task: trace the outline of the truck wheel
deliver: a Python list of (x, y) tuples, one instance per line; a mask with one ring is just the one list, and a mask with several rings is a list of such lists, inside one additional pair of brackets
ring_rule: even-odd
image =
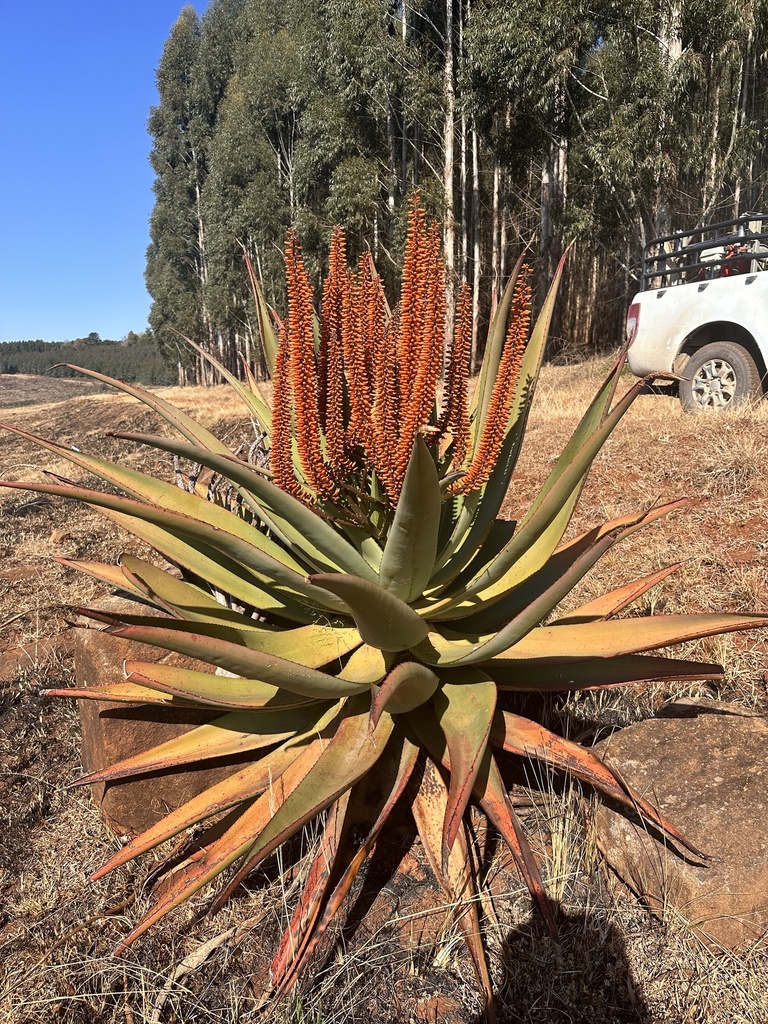
[(735, 408), (761, 395), (760, 377), (755, 363), (750, 354), (741, 346), (732, 342), (724, 341), (704, 346), (693, 353), (683, 369), (685, 379), (679, 383), (679, 397), (686, 412), (695, 413), (705, 410), (724, 411)]

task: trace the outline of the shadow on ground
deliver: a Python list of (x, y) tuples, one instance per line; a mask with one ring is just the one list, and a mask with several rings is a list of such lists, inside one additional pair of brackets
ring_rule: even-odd
[[(500, 990), (496, 992), (496, 1006), (499, 1024), (654, 1024), (648, 1008), (634, 987), (622, 939), (603, 917), (587, 913), (571, 916), (559, 915), (560, 947), (553, 943), (536, 918), (511, 932), (503, 944), (501, 954), (505, 969), (505, 979)], [(472, 1019), (471, 1024), (485, 1024), (482, 1015)]]

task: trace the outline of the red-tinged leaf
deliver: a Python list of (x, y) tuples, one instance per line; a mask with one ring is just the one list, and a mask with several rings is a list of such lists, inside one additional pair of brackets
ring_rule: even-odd
[(289, 990), (308, 961), (351, 888), (391, 812), (407, 785), (418, 759), (418, 748), (396, 730), (378, 763), (376, 772), (366, 774), (352, 789), (350, 804), (346, 815), (344, 840), (337, 855), (334, 876), (338, 881), (332, 891), (324, 900), (314, 921), (306, 927), (301, 946), (293, 950), (292, 959), (286, 957), (276, 958), (272, 966), (272, 981), (279, 995)]
[(182, 707), (194, 706), (193, 702), (179, 699), (166, 692), (156, 690), (135, 682), (128, 682), (124, 681), (104, 686), (92, 686), (81, 688), (67, 688), (43, 690), (42, 694), (46, 696), (65, 697), (76, 699), (104, 700), (118, 703), (176, 705)]
[(340, 705), (319, 704), (306, 707), (254, 712), (236, 712), (223, 716), (105, 768), (78, 779), (74, 784), (78, 786), (109, 781), (190, 764), (195, 764), (216, 758), (233, 756), (259, 750), (311, 732), (319, 732), (338, 712)]
[(284, 933), (270, 969), (271, 979), (282, 976), (297, 954), (306, 936), (312, 929), (332, 881), (342, 840), (350, 794), (348, 790), (328, 810), (321, 840), (306, 879), (303, 890), (288, 927)]
[(724, 678), (724, 671), (721, 665), (647, 655), (620, 655), (615, 657), (574, 660), (550, 661), (545, 659), (493, 660), (484, 664), (483, 668), (495, 681), (500, 690), (527, 692), (567, 691), (598, 689), (640, 682), (671, 680), (694, 681)]
[(112, 588), (128, 592), (135, 596), (146, 597), (145, 593), (125, 577), (119, 565), (115, 565), (86, 560), (76, 560), (58, 557), (53, 560), (65, 566), (87, 574), (96, 579), (106, 583)]
[(648, 822), (656, 826), (697, 856), (705, 856), (684, 835), (655, 808), (621, 780), (619, 776), (593, 753), (578, 744), (558, 736), (549, 730), (530, 720), (508, 712), (496, 712), (489, 741), (510, 753), (541, 762), (552, 767), (566, 771), (630, 809), (635, 811)]
[(574, 609), (566, 615), (558, 617), (555, 621), (559, 625), (564, 624), (589, 621), (596, 619), (605, 619), (614, 616), (680, 568), (682, 563), (677, 562), (658, 571), (632, 581)]
[(448, 806), (448, 791), (437, 767), (427, 757), (421, 779), (417, 781), (415, 775), (411, 779), (412, 799), (412, 811), (427, 859), (453, 910), (471, 956), (477, 977), (485, 998), (487, 1012), (492, 1015), (492, 987), (485, 958), (477, 905), (477, 895), (472, 875), (469, 845), (463, 825), (458, 831), (444, 871), (442, 862), (443, 826)]
[(496, 704), (496, 685), (490, 678), (479, 671), (471, 670), (451, 673), (451, 683), (444, 682), (434, 695), (434, 705), (438, 721), (446, 740), (451, 765), (450, 782), (442, 838), (442, 868), (446, 871), (449, 856), (462, 822), (487, 745)]
[(301, 741), (294, 739), (269, 752), (256, 763), (241, 769), (226, 779), (207, 789), (167, 815), (140, 835), (130, 841), (100, 869), (90, 876), (93, 881), (193, 826), (239, 804), (244, 803), (268, 789), (300, 756), (304, 758), (304, 768), (317, 760), (322, 752), (324, 741), (314, 733)]
[(679, 614), (636, 617), (572, 624), (544, 626), (534, 629), (501, 656), (490, 659), (489, 664), (502, 663), (523, 659), (566, 659), (581, 660), (592, 657), (607, 658), (628, 654), (635, 654), (727, 632), (768, 627), (768, 616), (757, 614)]
[(496, 828), (511, 851), (531, 895), (543, 918), (552, 937), (557, 941), (558, 931), (552, 908), (546, 893), (536, 861), (517, 815), (510, 801), (494, 758), (490, 751), (486, 750), (482, 765), (475, 786), (475, 795), (480, 805)]
[(390, 736), (393, 723), (391, 717), (384, 715), (374, 733), (369, 730), (367, 699), (359, 698), (348, 701), (347, 713), (320, 758), (304, 773), (301, 757), (289, 767), (271, 788), (246, 809), (239, 819), (178, 884), (172, 887), (120, 944), (120, 951), (167, 913), (199, 890), (241, 858), (245, 858), (243, 872), (252, 869), (347, 790), (375, 764)]
[(390, 714), (398, 714), (410, 711), (429, 700), (436, 691), (440, 679), (429, 669), (417, 662), (402, 662), (390, 672), (376, 692), (371, 705), (371, 724), (374, 728), (385, 708)]

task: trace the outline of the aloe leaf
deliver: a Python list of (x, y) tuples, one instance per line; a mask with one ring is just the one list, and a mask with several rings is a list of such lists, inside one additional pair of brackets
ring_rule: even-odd
[(727, 632), (768, 627), (768, 617), (756, 614), (680, 614), (601, 620), (583, 623), (545, 626), (534, 629), (502, 656), (489, 659), (489, 666), (531, 658), (560, 659), (609, 658), (626, 654), (635, 654)]
[(522, 521), (511, 541), (489, 566), (455, 596), (439, 603), (430, 612), (430, 617), (436, 619), (460, 618), (476, 611), (480, 603), (500, 597), (513, 587), (518, 585), (543, 566), (557, 546), (569, 521), (583, 484), (583, 480), (596, 455), (610, 434), (645, 385), (640, 380), (603, 419), (602, 423), (559, 474), (553, 483), (543, 489), (544, 495)]
[(630, 810), (638, 813), (648, 822), (656, 826), (697, 856), (704, 856), (685, 836), (654, 807), (628, 786), (598, 757), (578, 744), (563, 738), (534, 722), (508, 712), (496, 712), (489, 740), (507, 752), (541, 762), (551, 767), (563, 770), (617, 801)]
[(507, 594), (486, 606), (480, 605), (480, 610), (462, 620), (462, 631), (479, 632), (495, 628), (499, 622), (506, 622), (517, 616), (544, 591), (552, 587), (588, 549), (612, 533), (615, 543), (630, 536), (635, 530), (650, 524), (660, 517), (689, 504), (688, 498), (679, 500), (649, 509), (645, 512), (622, 517), (605, 523), (560, 546), (540, 569)]
[(108, 564), (90, 560), (80, 560), (58, 557), (53, 560), (60, 564), (86, 574), (107, 584), (114, 589), (127, 592), (134, 596), (146, 599), (145, 592), (124, 576), (119, 565)]
[(490, 820), (496, 827), (512, 853), (522, 876), (535, 903), (539, 910), (552, 937), (557, 941), (558, 931), (553, 911), (545, 890), (538, 866), (516, 812), (510, 801), (495, 760), (490, 750), (486, 749), (475, 787), (475, 796)]
[(323, 749), (323, 741), (315, 735), (299, 742), (295, 739), (267, 753), (257, 763), (248, 765), (222, 781), (210, 787), (164, 817), (157, 823), (128, 843), (102, 867), (90, 876), (92, 882), (115, 869), (195, 825), (254, 797), (268, 789), (300, 756), (304, 756), (304, 763), (316, 761)]
[(155, 605), (180, 618), (190, 621), (227, 625), (239, 630), (259, 631), (264, 632), (267, 628), (242, 614), (227, 608), (199, 587), (184, 581), (164, 570), (130, 554), (122, 553), (119, 560), (119, 569), (122, 573), (126, 587), (142, 594)]
[(177, 699), (170, 694), (133, 681), (132, 682), (120, 681), (120, 682), (99, 686), (46, 689), (40, 692), (45, 696), (65, 697), (76, 699), (105, 700), (110, 702), (136, 704), (153, 704), (187, 706), (194, 706), (190, 702)]
[[(308, 961), (348, 893), (382, 829), (403, 792), (417, 763), (418, 748), (396, 730), (377, 764), (376, 773), (368, 773), (353, 787), (345, 824), (346, 832), (356, 831), (354, 844), (347, 839), (340, 850), (344, 860), (337, 856), (336, 871), (341, 873), (338, 882), (324, 901), (315, 922), (306, 927), (302, 943), (292, 953), (286, 948), (272, 963), (272, 977), (278, 996), (291, 988), (302, 968)], [(365, 838), (358, 838), (361, 831)]]
[(269, 308), (264, 297), (263, 290), (254, 272), (250, 259), (246, 253), (246, 263), (256, 307), (261, 345), (270, 378), (275, 379), (278, 343), (276, 333), (273, 328)]
[(141, 753), (124, 759), (109, 767), (80, 778), (73, 784), (79, 786), (109, 781), (209, 760), (257, 751), (303, 734), (310, 730), (321, 732), (323, 725), (323, 719), (338, 712), (341, 705), (315, 704), (299, 708), (293, 707), (270, 710), (234, 712), (220, 717), (209, 723), (199, 726)]
[(384, 678), (389, 670), (389, 665), (392, 659), (379, 649), (366, 644), (353, 651), (345, 665), (338, 673), (338, 677), (363, 685), (371, 686), (380, 683)]
[(327, 522), (304, 504), (266, 479), (252, 468), (229, 453), (225, 456), (207, 452), (188, 444), (161, 437), (120, 431), (115, 436), (151, 446), (202, 463), (245, 489), (253, 495), (259, 508), (263, 510), (268, 523), (274, 523), (276, 528), (285, 538), (291, 549), (325, 571), (347, 571), (375, 582), (376, 575), (367, 562), (348, 541)]
[(388, 535), (379, 573), (379, 583), (407, 604), (419, 596), (428, 584), (434, 566), (441, 509), (441, 496), (436, 466), (421, 435), (417, 435), (407, 469), (402, 490)]
[(145, 542), (171, 562), (182, 567), (243, 604), (267, 612), (272, 612), (292, 621), (306, 623), (313, 621), (316, 616), (310, 608), (258, 578), (236, 560), (199, 541), (191, 542), (172, 531), (138, 520), (133, 516), (101, 508), (100, 512), (122, 528)]
[[(159, 647), (218, 666), (245, 679), (253, 679), (312, 698), (332, 699), (361, 692), (360, 686), (272, 654), (266, 654), (215, 637), (169, 629), (161, 626), (128, 626), (109, 630), (114, 635)], [(222, 677), (222, 682), (233, 682)]]
[(391, 671), (377, 691), (371, 704), (371, 723), (374, 728), (385, 708), (390, 714), (398, 714), (410, 711), (429, 700), (435, 692), (439, 683), (439, 678), (425, 666), (415, 662), (402, 662)]
[(254, 679), (221, 676), (210, 673), (176, 666), (128, 660), (123, 667), (128, 681), (170, 694), (190, 702), (222, 709), (247, 709), (255, 713), (260, 709), (264, 711), (313, 705), (320, 700), (333, 698), (309, 697)]
[(227, 380), (246, 406), (249, 412), (256, 420), (263, 432), (268, 435), (271, 431), (271, 411), (259, 394), (250, 390), (214, 356), (200, 345), (187, 336), (180, 335), (187, 344), (194, 349)]
[[(581, 547), (574, 545), (573, 550), (575, 556), (559, 575), (552, 573), (548, 579), (547, 566), (533, 577), (538, 586), (521, 595), (521, 608), (507, 624), (489, 639), (472, 644), (471, 650), (467, 651), (465, 642), (458, 643), (451, 659), (444, 650), (439, 660), (439, 664), (451, 664), (456, 666), (478, 664), (503, 652), (515, 644), (541, 621), (545, 619), (614, 543), (621, 536), (632, 532), (646, 521), (646, 517), (623, 531), (608, 534), (592, 544)], [(657, 514), (660, 510), (651, 510)]]
[(518, 259), (507, 282), (489, 328), (487, 340), (477, 385), (473, 399), (471, 412), (474, 428), (473, 441), (479, 436), (487, 416), (492, 394), (503, 352), (507, 331), (507, 324), (517, 282), (524, 259), (524, 253)]
[(225, 445), (209, 431), (186, 414), (159, 396), (136, 385), (131, 385), (93, 370), (71, 364), (63, 364), (69, 368), (98, 380), (137, 399), (159, 415), (191, 442), (201, 445), (211, 451), (218, 451), (222, 453), (229, 453)]
[(250, 870), (344, 793), (376, 763), (392, 733), (392, 718), (384, 714), (375, 731), (369, 731), (368, 710), (364, 701), (350, 702), (347, 713), (320, 757), (304, 772), (300, 757), (282, 774), (276, 786), (258, 798), (253, 805), (245, 810), (238, 820), (207, 852), (179, 882), (168, 891), (148, 915), (121, 941), (119, 949), (123, 949), (155, 922), (204, 886), (228, 867), (245, 855), (245, 867)]
[(449, 857), (464, 816), (487, 745), (496, 702), (496, 686), (491, 678), (477, 671), (468, 670), (462, 673), (451, 673), (451, 682), (444, 682), (433, 698), (438, 721), (446, 739), (451, 765), (450, 784), (443, 827), (442, 850), (442, 869), (446, 871)]
[[(184, 537), (205, 544), (239, 562), (278, 585), (288, 588), (293, 598), (298, 596), (329, 610), (346, 611), (344, 604), (322, 590), (307, 584), (306, 578), (264, 550), (264, 536), (253, 530), (253, 535), (263, 538), (258, 547), (241, 536), (237, 523), (245, 524), (236, 517), (229, 514), (235, 532), (230, 532), (187, 515), (156, 506), (84, 488), (40, 483), (21, 485), (0, 480), (0, 486), (19, 488), (79, 500), (84, 503), (133, 517), (169, 531), (176, 531)], [(203, 502), (213, 508), (213, 504)]]
[(448, 804), (448, 793), (440, 773), (431, 760), (427, 759), (418, 787), (414, 786), (415, 776), (411, 779), (412, 798), (411, 807), (425, 854), (432, 870), (454, 911), (472, 959), (474, 968), (488, 1007), (492, 1004), (492, 988), (485, 958), (477, 906), (477, 896), (471, 870), (471, 857), (464, 827), (460, 828), (449, 856), (446, 871), (442, 865), (443, 824)]
[[(464, 497), (463, 502), (452, 537), (437, 559), (432, 585), (443, 585), (455, 579), (473, 559), (486, 538), (506, 496), (518, 458), (545, 350), (551, 318), (564, 264), (564, 256), (559, 264), (523, 357), (519, 379), (509, 416), (503, 445), (489, 480), (479, 491)], [(479, 439), (480, 418), (485, 418), (494, 380), (488, 378), (484, 386), (482, 372), (478, 393), (486, 389), (473, 430), (476, 444)], [(507, 315), (500, 326), (502, 345)], [(481, 411), (484, 404), (486, 412)]]
[(560, 616), (555, 620), (557, 624), (566, 624), (608, 618), (616, 615), (680, 568), (682, 564), (678, 562), (652, 573), (632, 581), (574, 609), (566, 615)]
[[(280, 979), (301, 949), (305, 940), (313, 931), (323, 904), (338, 868), (338, 863), (344, 852), (345, 827), (351, 792), (348, 791), (332, 804), (327, 813), (322, 835), (303, 887), (303, 891), (281, 940), (280, 945), (271, 965), (270, 973), (273, 985)], [(229, 890), (229, 885), (215, 903), (223, 902)]]
[(483, 665), (483, 670), (492, 676), (500, 690), (527, 692), (563, 692), (590, 689), (598, 689), (634, 683), (672, 680), (685, 681), (715, 680), (724, 678), (724, 671), (721, 665), (670, 658), (629, 654), (606, 658), (596, 657), (578, 660), (557, 660), (537, 659), (507, 660), (495, 659)]
[[(277, 561), (300, 573), (306, 573), (306, 565), (295, 559), (278, 544), (238, 516), (196, 494), (192, 494), (171, 483), (108, 461), (63, 447), (47, 440), (14, 428), (8, 428), (36, 444), (55, 453), (142, 501), (188, 517), (239, 537)], [(208, 457), (217, 463), (230, 463), (239, 461), (208, 453), (204, 449), (179, 442), (178, 447), (185, 452), (192, 452), (199, 458)], [(168, 439), (165, 449), (172, 451), (177, 447)], [(134, 439), (145, 436), (126, 434), (118, 436)]]
[(308, 578), (313, 587), (326, 589), (342, 601), (349, 613), (353, 616), (364, 642), (381, 650), (395, 652), (413, 647), (426, 637), (428, 630), (427, 624), (407, 604), (379, 585), (352, 575), (344, 574), (317, 574)]

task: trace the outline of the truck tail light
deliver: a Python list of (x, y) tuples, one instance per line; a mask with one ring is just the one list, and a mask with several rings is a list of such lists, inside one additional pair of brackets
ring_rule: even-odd
[(627, 316), (626, 329), (628, 342), (631, 344), (637, 333), (639, 325), (641, 307), (639, 303), (634, 303), (630, 305)]

